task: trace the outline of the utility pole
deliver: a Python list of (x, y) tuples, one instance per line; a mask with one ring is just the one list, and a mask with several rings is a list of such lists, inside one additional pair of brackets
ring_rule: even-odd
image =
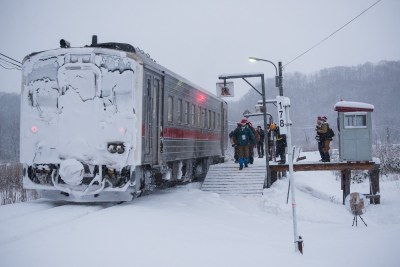
[(283, 96), (283, 84), (282, 69), (282, 62), (278, 62), (278, 67), (279, 71), (278, 76), (279, 92), (279, 95), (282, 96)]

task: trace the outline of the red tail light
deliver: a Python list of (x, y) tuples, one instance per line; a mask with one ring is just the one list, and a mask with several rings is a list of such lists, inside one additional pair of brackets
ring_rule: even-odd
[(31, 132), (33, 133), (37, 133), (38, 131), (38, 127), (35, 125), (34, 124), (31, 128)]
[(198, 102), (201, 103), (205, 102), (206, 98), (206, 96), (202, 94), (198, 94), (197, 99)]
[(126, 129), (122, 127), (120, 127), (119, 130), (120, 134), (124, 135), (126, 133)]

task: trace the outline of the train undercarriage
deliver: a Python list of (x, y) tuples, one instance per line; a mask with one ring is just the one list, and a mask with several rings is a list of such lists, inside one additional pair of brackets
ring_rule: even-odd
[[(221, 162), (222, 158), (216, 157), (214, 158), (191, 159), (180, 161), (176, 161), (158, 166), (144, 165), (135, 167), (133, 166), (126, 166), (119, 169), (109, 167), (105, 165), (92, 165), (79, 163), (70, 164), (68, 171), (62, 170), (66, 168), (62, 164), (35, 164), (30, 166), (26, 165), (23, 167), (24, 187), (28, 189), (36, 189), (42, 197), (59, 200), (63, 200), (77, 202), (110, 202), (129, 201), (145, 193), (149, 193), (157, 189), (165, 188), (185, 183), (203, 179), (207, 173), (209, 165), (217, 162)], [(83, 167), (75, 167), (79, 165)]]

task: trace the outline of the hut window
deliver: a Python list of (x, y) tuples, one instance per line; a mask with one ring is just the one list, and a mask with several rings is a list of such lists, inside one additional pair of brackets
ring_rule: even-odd
[(345, 128), (367, 128), (367, 114), (365, 113), (350, 113), (348, 114), (344, 114), (344, 124)]

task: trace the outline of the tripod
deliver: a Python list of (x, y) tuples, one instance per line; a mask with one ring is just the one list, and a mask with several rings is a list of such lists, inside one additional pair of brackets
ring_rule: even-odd
[(362, 221), (367, 228), (367, 225), (361, 216), (362, 215), (354, 215), (353, 222), (352, 226), (354, 226), (354, 221), (356, 225), (357, 228), (357, 216), (359, 216)]

